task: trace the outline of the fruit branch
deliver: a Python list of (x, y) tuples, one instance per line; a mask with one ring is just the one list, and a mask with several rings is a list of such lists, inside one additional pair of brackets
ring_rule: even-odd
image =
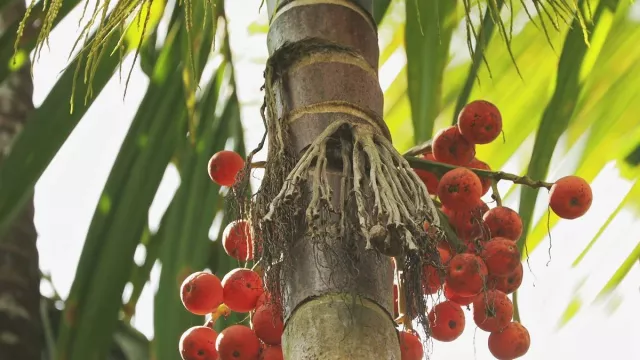
[[(553, 184), (539, 180), (535, 180), (527, 176), (521, 176), (501, 171), (492, 171), (470, 168), (474, 173), (481, 177), (488, 178), (496, 182), (502, 180), (510, 181), (516, 184), (528, 186), (535, 189), (544, 188), (550, 190)], [(411, 166), (411, 168), (429, 171), (434, 173), (438, 176), (441, 176), (448, 171), (455, 169), (459, 167), (454, 165), (426, 160), (420, 159), (414, 156), (405, 155), (404, 157)]]
[[(493, 180), (492, 188), (501, 180), (510, 181), (516, 184), (528, 186), (535, 189), (542, 188), (551, 189), (553, 183), (551, 183), (533, 179), (527, 176), (521, 176), (501, 171), (491, 171), (471, 168), (469, 169), (479, 176), (489, 178)], [(408, 152), (403, 156), (411, 166), (412, 168), (430, 171), (441, 177), (445, 172), (460, 167), (453, 165), (420, 159), (412, 155), (406, 155), (411, 152)], [(251, 163), (251, 168), (264, 168), (267, 163), (263, 161)], [(420, 154), (420, 152), (416, 152), (416, 154)], [(496, 190), (493, 194), (497, 194)]]
[(498, 180), (494, 180), (491, 184), (492, 192), (492, 199), (497, 202), (496, 203), (497, 206), (502, 206), (502, 200), (497, 186), (498, 182)]
[(441, 219), (440, 226), (441, 229), (444, 234), (444, 238), (449, 244), (452, 248), (459, 252), (464, 252), (466, 249), (466, 245), (459, 238), (455, 231), (450, 224), (447, 216), (439, 209), (438, 214)]
[(432, 145), (432, 140), (428, 140), (411, 148), (404, 153), (403, 156), (415, 156), (423, 154), (431, 151)]

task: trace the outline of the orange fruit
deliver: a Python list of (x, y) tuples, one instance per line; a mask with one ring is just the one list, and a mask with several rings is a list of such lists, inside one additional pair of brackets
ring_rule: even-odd
[(507, 294), (510, 294), (514, 292), (519, 288), (522, 283), (523, 279), (523, 266), (521, 261), (514, 271), (506, 276), (497, 276), (490, 274), (488, 278), (489, 287), (503, 292)]
[(520, 253), (515, 242), (505, 238), (495, 237), (485, 244), (481, 252), (481, 256), (490, 274), (498, 276), (506, 276), (515, 271), (520, 263)]
[(280, 345), (275, 345), (277, 346), (268, 346), (264, 347), (262, 351), (260, 356), (260, 360), (284, 360), (284, 357), (282, 349)]
[(430, 264), (424, 266), (423, 273), (423, 279), (424, 277), (423, 286), (425, 289), (426, 294), (432, 294), (438, 291), (442, 285), (444, 281), (446, 265), (451, 260), (451, 254), (446, 249), (442, 248), (438, 248), (439, 260), (442, 266), (441, 268)]
[(499, 360), (510, 360), (518, 358), (524, 355), (528, 352), (530, 345), (530, 335), (528, 331), (524, 326), (517, 322), (512, 322), (499, 332), (492, 332), (488, 339), (488, 348), (494, 357)]
[(440, 180), (438, 188), (438, 196), (443, 205), (451, 210), (458, 211), (470, 210), (476, 205), (482, 194), (482, 186), (478, 177), (471, 170), (464, 168), (457, 168), (446, 173)]
[(574, 219), (582, 216), (588, 211), (592, 203), (592, 191), (590, 185), (582, 178), (575, 176), (566, 176), (556, 181), (551, 188), (549, 204), (552, 210), (560, 217), (566, 219)]
[(498, 137), (502, 130), (502, 120), (501, 115), (497, 107), (493, 104), (484, 100), (477, 100), (469, 103), (462, 109), (458, 116), (457, 126), (463, 137), (471, 143), (476, 144), (486, 144), (491, 142)]
[(219, 356), (215, 346), (216, 341), (218, 334), (211, 328), (204, 326), (194, 326), (185, 331), (182, 335), (179, 342), (179, 351), (183, 360), (217, 360)]
[(446, 301), (435, 305), (428, 314), (428, 318), (430, 326), (431, 336), (436, 340), (444, 342), (450, 342), (458, 338), (464, 330), (465, 324), (465, 318), (463, 310), (459, 305), (450, 301)]
[(488, 271), (485, 264), (481, 258), (472, 254), (464, 253), (456, 255), (452, 258), (449, 264), (446, 279), (448, 286), (455, 292), (461, 296), (467, 297), (477, 295), (484, 287)]
[(500, 331), (510, 323), (513, 315), (513, 304), (506, 294), (497, 290), (489, 290), (477, 296), (473, 302), (473, 313), (474, 321), (479, 328), (485, 331), (490, 332)]
[(507, 207), (502, 206), (498, 206), (485, 213), (483, 219), (490, 233), (491, 237), (503, 237), (515, 241), (519, 239), (522, 233), (523, 227), (521, 218), (517, 212)]
[(477, 199), (475, 205), (469, 210), (453, 211), (443, 207), (442, 210), (448, 217), (450, 223), (456, 231), (456, 233), (460, 239), (464, 241), (473, 240), (479, 238), (488, 237), (488, 230), (483, 221), (483, 216), (490, 208), (481, 199)]
[(260, 341), (252, 329), (243, 325), (231, 325), (220, 332), (216, 341), (216, 348), (219, 354), (221, 360), (229, 359), (238, 360), (253, 360), (258, 359), (261, 347)]
[(451, 126), (441, 130), (434, 136), (432, 144), (432, 152), (435, 159), (437, 161), (460, 166), (467, 166), (475, 156), (475, 145), (467, 141), (460, 133), (457, 126)]
[(227, 254), (235, 259), (242, 261), (253, 260), (253, 247), (250, 227), (248, 222), (244, 220), (237, 220), (230, 223), (225, 227), (222, 238), (222, 244), (224, 249)]
[(255, 306), (256, 309), (263, 305), (268, 304), (272, 304), (273, 302), (271, 295), (267, 292), (265, 291), (259, 296)]
[(221, 186), (231, 186), (235, 183), (237, 175), (244, 166), (244, 159), (237, 153), (232, 151), (224, 150), (216, 153), (210, 158), (208, 165), (208, 170), (211, 180)]
[(423, 356), (423, 349), (422, 344), (418, 336), (413, 333), (405, 331), (401, 331), (399, 334), (399, 339), (401, 354), (401, 360), (422, 360)]
[(451, 288), (445, 283), (443, 287), (444, 291), (444, 294), (445, 298), (461, 306), (466, 306), (471, 304), (475, 298), (475, 296), (463, 297), (451, 290)]
[(190, 312), (196, 315), (205, 315), (214, 312), (223, 301), (223, 288), (220, 279), (214, 274), (203, 272), (196, 272), (187, 277), (183, 282), (180, 290), (181, 300), (186, 309)]
[(263, 285), (260, 276), (255, 272), (249, 269), (237, 268), (226, 274), (222, 281), (224, 303), (233, 311), (238, 312), (248, 312), (254, 309), (259, 298), (263, 293)]
[(281, 339), (284, 329), (283, 319), (278, 307), (273, 304), (264, 304), (256, 309), (251, 319), (252, 328), (257, 336), (266, 344), (271, 345), (278, 345), (281, 343)]

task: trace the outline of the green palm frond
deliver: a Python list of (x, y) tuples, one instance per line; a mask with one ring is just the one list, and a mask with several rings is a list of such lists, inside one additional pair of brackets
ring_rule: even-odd
[[(142, 40), (160, 16), (166, 0), (97, 0), (92, 10), (88, 8), (88, 1), (84, 4), (83, 15), (87, 20), (76, 40), (74, 47), (81, 45), (80, 55), (87, 58), (84, 70), (85, 81), (91, 83), (98, 66), (98, 62), (104, 52), (117, 50), (122, 46), (120, 40), (112, 50), (107, 47), (107, 41), (114, 33), (118, 33), (121, 39), (132, 36), (125, 31), (133, 26), (140, 28), (134, 31)], [(503, 14), (503, 0), (487, 0), (483, 2), (474, 3), (470, 0), (463, 0), (464, 18), (467, 42), (470, 52), (474, 55), (473, 43), (483, 43), (480, 25), (474, 23), (473, 18), (476, 11), (482, 12), (482, 7), (503, 40), (510, 56), (515, 61), (511, 48), (513, 24), (512, 20), (521, 8), (517, 6), (509, 6), (507, 16)], [(588, 27), (591, 21), (590, 14), (579, 11), (580, 5), (573, 1), (565, 0), (533, 0), (529, 3), (521, 0), (522, 8), (533, 22), (531, 7), (539, 14), (539, 25), (551, 43), (549, 31), (559, 31), (561, 23), (570, 23), (574, 15), (586, 44), (589, 40)], [(415, 25), (409, 25), (412, 36), (425, 35), (446, 38), (451, 14), (448, 8), (456, 2), (422, 2), (415, 0), (407, 0), (406, 5), (409, 16), (406, 23)], [(35, 48), (36, 56), (45, 44), (60, 15), (64, 12), (65, 1), (61, 0), (39, 1), (33, 0), (18, 28), (14, 51), (18, 53), (20, 40), (31, 15), (42, 2), (43, 17)], [(184, 8), (183, 14), (186, 28), (189, 34), (192, 27), (201, 25), (205, 19), (194, 19), (194, 14), (213, 14), (216, 7), (222, 7), (223, 3), (217, 0), (180, 0), (179, 4)], [(377, 22), (381, 21), (391, 0), (376, 1), (374, 8), (374, 17)], [(132, 40), (136, 53), (139, 51), (140, 41)], [(96, 28), (94, 37), (89, 40), (88, 36), (92, 27)], [(188, 51), (192, 60), (193, 49), (189, 47)], [(262, 5), (256, 2), (256, 8)]]

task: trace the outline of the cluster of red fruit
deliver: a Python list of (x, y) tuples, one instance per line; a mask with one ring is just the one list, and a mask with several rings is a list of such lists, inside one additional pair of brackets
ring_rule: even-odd
[[(523, 356), (529, 350), (530, 338), (527, 329), (518, 322), (513, 322), (513, 304), (507, 295), (516, 291), (522, 283), (523, 271), (521, 256), (516, 243), (522, 234), (523, 225), (519, 214), (508, 207), (498, 206), (491, 209), (481, 198), (491, 189), (492, 179), (480, 177), (471, 169), (490, 170), (489, 166), (475, 157), (475, 145), (493, 142), (502, 133), (502, 118), (497, 108), (489, 102), (479, 100), (468, 104), (459, 115), (457, 125), (441, 130), (434, 138), (430, 151), (422, 155), (423, 159), (457, 166), (440, 177), (430, 171), (415, 169), (431, 195), (438, 197), (440, 208), (464, 246), (452, 248), (446, 240), (437, 246), (441, 266), (427, 265), (424, 269), (424, 295), (434, 294), (442, 290), (447, 300), (434, 306), (428, 313), (431, 337), (439, 341), (453, 341), (461, 335), (465, 327), (465, 315), (461, 307), (473, 305), (473, 320), (479, 328), (490, 333), (488, 344), (489, 350), (498, 359), (513, 359)], [(233, 269), (220, 281), (215, 275), (201, 272), (193, 274), (184, 281), (181, 291), (182, 301), (186, 308), (194, 314), (203, 315), (211, 314), (211, 320), (204, 326), (196, 326), (186, 331), (180, 341), (180, 350), (184, 360), (247, 359), (283, 359), (280, 343), (283, 329), (280, 307), (264, 290), (260, 275), (251, 269)], [(567, 176), (555, 182), (550, 191), (550, 207), (561, 218), (574, 219), (585, 214), (591, 205), (592, 195), (589, 184), (577, 176)], [(223, 246), (227, 254), (241, 261), (248, 261), (253, 259), (253, 246), (248, 223), (242, 219), (229, 224), (223, 233)], [(219, 151), (209, 161), (209, 175), (214, 182), (222, 186), (232, 186), (245, 163), (240, 155), (231, 151)], [(420, 360), (423, 356), (422, 344), (417, 335), (410, 331), (400, 331), (399, 336), (403, 360)], [(251, 313), (251, 326), (233, 325), (216, 334), (212, 325), (218, 317), (228, 315), (230, 311)], [(398, 289), (395, 285), (394, 294), (397, 314)], [(429, 224), (425, 222), (425, 230), (429, 231)]]
[[(437, 195), (449, 211), (449, 216), (459, 211), (467, 211), (474, 208), (478, 211), (487, 211), (488, 207), (480, 201), (481, 197), (487, 193), (491, 186), (491, 179), (484, 177), (479, 177), (469, 169), (492, 170), (486, 163), (476, 158), (475, 145), (480, 144), (487, 144), (495, 140), (502, 131), (502, 117), (497, 107), (488, 101), (476, 100), (466, 105), (459, 114), (457, 124), (439, 131), (433, 139), (431, 150), (421, 156), (426, 160), (444, 163), (462, 167), (449, 171), (439, 179), (434, 173), (419, 169), (414, 170), (423, 181), (431, 195)], [(589, 184), (582, 178), (575, 176), (566, 176), (556, 181), (550, 190), (549, 206), (560, 217), (566, 219), (574, 219), (584, 215), (591, 206), (592, 194)], [(469, 238), (475, 234), (464, 233), (463, 238)], [(471, 231), (465, 227), (464, 231)]]
[[(196, 326), (187, 330), (181, 337), (179, 348), (183, 360), (282, 360), (281, 338), (284, 328), (280, 307), (264, 290), (260, 274), (256, 271), (246, 268), (236, 268), (227, 273), (221, 281), (216, 275), (205, 272), (196, 272), (185, 279), (181, 287), (181, 299), (186, 309), (196, 315), (211, 315), (211, 319), (203, 326)], [(248, 223), (242, 219), (229, 223), (223, 233), (222, 243), (227, 255), (244, 262), (253, 259), (253, 246)], [(228, 316), (231, 311), (250, 314), (251, 327), (243, 325), (233, 325), (226, 328), (218, 334), (212, 329), (215, 321), (222, 316)]]
[[(434, 306), (428, 314), (432, 339), (449, 342), (459, 337), (465, 328), (465, 315), (461, 307), (472, 305), (474, 323), (482, 330), (489, 332), (488, 349), (498, 359), (513, 359), (523, 356), (529, 349), (530, 337), (526, 328), (518, 322), (513, 322), (513, 304), (507, 295), (516, 291), (522, 283), (523, 271), (521, 256), (516, 243), (522, 234), (523, 224), (517, 212), (507, 207), (497, 206), (491, 209), (481, 198), (491, 187), (491, 179), (478, 177), (470, 168), (490, 170), (489, 166), (475, 157), (475, 144), (486, 144), (496, 139), (502, 131), (502, 117), (497, 107), (486, 101), (479, 100), (470, 103), (459, 113), (457, 125), (441, 130), (433, 139), (431, 151), (421, 156), (427, 160), (461, 166), (447, 172), (440, 178), (430, 171), (414, 169), (426, 186), (430, 194), (437, 195), (440, 201), (440, 207), (464, 247), (453, 249), (446, 240), (437, 246), (442, 268), (431, 265), (424, 266), (424, 295), (435, 294), (442, 289), (446, 300)], [(591, 190), (587, 182), (578, 177), (570, 176), (558, 180), (552, 187), (550, 194), (550, 208), (562, 218), (573, 219), (583, 215), (590, 207), (592, 200)], [(423, 352), (419, 338), (413, 332), (401, 332), (403, 360), (422, 360)], [(395, 297), (397, 314), (397, 286)], [(429, 224), (425, 224), (425, 230), (429, 231)]]

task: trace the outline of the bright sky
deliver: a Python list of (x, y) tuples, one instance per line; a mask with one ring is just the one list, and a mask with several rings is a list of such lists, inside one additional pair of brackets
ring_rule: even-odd
[[(635, 266), (618, 289), (614, 301), (592, 304), (594, 297), (622, 261), (636, 245), (640, 231), (640, 221), (628, 213), (621, 213), (577, 269), (571, 269), (570, 264), (589, 241), (631, 186), (618, 177), (615, 168), (609, 167), (593, 183), (595, 197), (591, 211), (581, 219), (562, 222), (553, 230), (552, 260), (547, 267), (549, 238), (530, 257), (530, 271), (525, 265), (525, 275), (520, 294), (520, 308), (523, 323), (530, 331), (532, 342), (531, 351), (522, 359), (599, 359), (613, 357), (640, 359), (640, 348), (636, 345), (640, 336), (640, 266)], [(38, 241), (42, 270), (52, 273), (55, 288), (64, 297), (68, 294), (82, 247), (96, 204), (113, 162), (148, 83), (144, 74), (136, 68), (130, 83), (126, 100), (122, 100), (124, 86), (116, 77), (109, 83), (42, 176), (36, 187), (36, 225), (40, 236)], [(238, 1), (227, 1), (227, 5), (237, 78), (248, 147), (252, 147), (259, 139), (263, 129), (258, 110), (263, 65), (267, 55), (265, 34), (249, 35), (246, 27), (265, 12), (258, 16), (258, 1), (254, 0), (251, 5)], [(50, 43), (55, 52), (44, 49), (35, 69), (35, 104), (40, 104), (47, 95), (67, 62), (71, 38), (75, 38), (81, 9), (77, 9), (52, 32)], [(453, 343), (434, 343), (433, 359), (493, 359), (487, 348), (487, 334), (476, 330), (469, 315), (465, 333)], [(149, 337), (153, 336), (152, 296), (157, 287), (158, 271), (153, 271), (151, 284), (144, 289), (133, 324)], [(150, 224), (157, 224), (179, 182), (176, 171), (169, 169), (150, 214)], [(558, 319), (576, 292), (584, 303), (582, 312), (564, 328), (557, 329)], [(381, 83), (393, 76), (403, 64), (404, 59), (400, 56), (381, 75)], [(567, 173), (550, 173), (549, 180)], [(130, 57), (123, 68), (131, 66)], [(541, 194), (541, 201), (546, 201), (546, 194)], [(51, 290), (43, 286), (45, 294)]]

